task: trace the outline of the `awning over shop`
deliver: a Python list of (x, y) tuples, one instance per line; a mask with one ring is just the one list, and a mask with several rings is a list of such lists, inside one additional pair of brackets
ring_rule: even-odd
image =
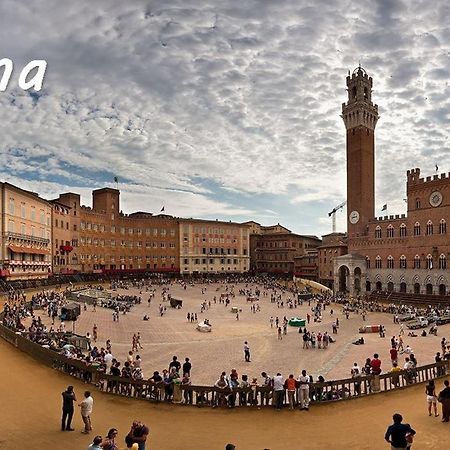
[(49, 254), (49, 251), (45, 249), (34, 248), (17, 246), (13, 245), (8, 245), (8, 249), (15, 253), (34, 254), (46, 255)]

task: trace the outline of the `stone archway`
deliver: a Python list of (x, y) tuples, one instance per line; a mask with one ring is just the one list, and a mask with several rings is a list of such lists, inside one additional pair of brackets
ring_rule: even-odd
[(366, 292), (371, 292), (371, 283), (370, 281), (366, 281)]
[(433, 295), (433, 285), (431, 283), (427, 283), (426, 286), (426, 294), (429, 295)]
[(400, 292), (402, 293), (406, 293), (407, 287), (406, 283), (405, 282), (401, 282), (400, 285)]
[(350, 271), (348, 267), (344, 265), (339, 268), (338, 272), (339, 278), (339, 292), (347, 293), (350, 291), (349, 287), (350, 275)]
[(389, 281), (387, 285), (387, 291), (389, 292), (393, 292), (394, 290), (394, 283), (391, 281)]
[(381, 281), (377, 281), (376, 284), (376, 291), (382, 291), (382, 283)]
[(354, 270), (354, 291), (356, 295), (359, 295), (361, 292), (361, 282), (362, 272), (360, 267), (356, 267)]
[(415, 284), (414, 282), (414, 294), (420, 294), (420, 285), (417, 281)]
[(439, 295), (441, 296), (445, 296), (446, 294), (446, 285), (444, 284), (440, 284), (439, 287)]
[(357, 296), (361, 294), (361, 287), (364, 287), (366, 282), (366, 258), (358, 254), (347, 254), (334, 258), (333, 262), (334, 268), (334, 279), (335, 293), (340, 292), (348, 293), (351, 296)]

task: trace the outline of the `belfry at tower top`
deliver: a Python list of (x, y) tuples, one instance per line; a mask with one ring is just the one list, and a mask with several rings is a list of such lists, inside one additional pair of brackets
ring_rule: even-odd
[(360, 65), (358, 67), (354, 69), (353, 74), (358, 75), (362, 74), (363, 75), (367, 75), (367, 73), (364, 68)]
[(348, 95), (348, 101), (342, 105), (342, 117), (346, 126), (347, 130), (352, 129), (358, 126), (364, 126), (369, 129), (374, 130), (379, 117), (378, 112), (378, 106), (372, 102), (372, 92), (373, 80), (368, 75), (364, 68), (359, 65), (353, 72), (351, 77), (349, 73), (346, 80)]

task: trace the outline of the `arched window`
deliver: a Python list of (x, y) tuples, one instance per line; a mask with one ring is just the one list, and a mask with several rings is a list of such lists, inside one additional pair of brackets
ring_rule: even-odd
[(445, 219), (441, 219), (439, 225), (439, 234), (446, 234), (446, 223)]
[(419, 236), (421, 232), (420, 223), (418, 222), (417, 221), (414, 225), (414, 236)]
[(416, 209), (420, 209), (421, 203), (420, 204), (420, 199), (418, 198), (417, 197), (415, 202), (416, 206)]
[(400, 237), (406, 237), (407, 233), (407, 229), (405, 224), (403, 222), (400, 227)]
[(433, 268), (433, 259), (431, 254), (428, 254), (426, 258), (426, 268), (430, 270)]
[(390, 224), (387, 228), (387, 237), (389, 238), (393, 238), (394, 236), (394, 227)]
[(370, 269), (370, 260), (369, 256), (366, 256), (366, 268), (369, 269)]
[(376, 258), (375, 266), (377, 269), (381, 269), (382, 267), (382, 263), (381, 258), (378, 254)]
[(405, 255), (401, 255), (399, 262), (399, 265), (401, 269), (405, 269), (407, 268), (407, 264), (406, 257)]
[(393, 269), (394, 267), (394, 259), (391, 254), (390, 256), (389, 254), (387, 261), (387, 268), (389, 269)]
[(441, 254), (439, 258), (439, 269), (446, 269), (446, 258), (445, 254)]
[(426, 235), (432, 235), (433, 233), (433, 224), (431, 220), (430, 219), (427, 223), (426, 228)]
[(381, 235), (381, 227), (379, 226), (377, 226), (375, 230), (375, 238), (379, 238), (383, 237)]
[(414, 260), (414, 268), (416, 269), (420, 269), (420, 259), (419, 255), (415, 255)]

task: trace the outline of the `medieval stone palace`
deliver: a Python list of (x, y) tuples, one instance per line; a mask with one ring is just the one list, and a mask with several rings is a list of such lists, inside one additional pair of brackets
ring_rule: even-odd
[(450, 219), (450, 173), (421, 178), (419, 167), (407, 171), (407, 214), (375, 217), (375, 129), (378, 118), (378, 106), (371, 101), (373, 79), (359, 66), (347, 79), (348, 101), (342, 105), (342, 117), (346, 126), (347, 138), (346, 150), (347, 162), (347, 205), (348, 253), (334, 258), (334, 289), (356, 295), (375, 290), (393, 292), (444, 295), (449, 294), (450, 270), (450, 236), (447, 232), (447, 224)]

